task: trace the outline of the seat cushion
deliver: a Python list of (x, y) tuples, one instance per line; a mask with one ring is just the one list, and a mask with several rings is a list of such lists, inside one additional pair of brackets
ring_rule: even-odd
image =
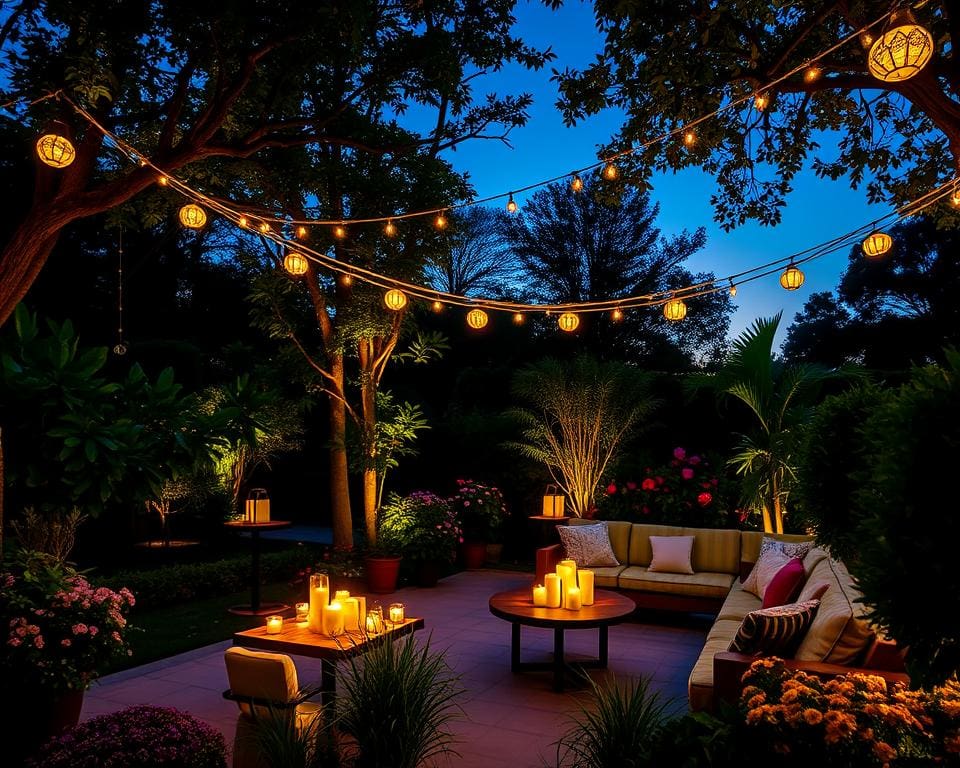
[[(231, 647), (225, 650), (224, 656), (230, 690), (235, 696), (258, 698), (270, 701), (286, 703), (298, 696), (298, 681), (296, 669), (292, 659), (288, 655), (253, 651), (239, 647)], [(250, 705), (239, 703), (241, 712), (246, 715), (250, 715)], [(268, 708), (257, 706), (257, 713), (263, 715), (268, 714)]]
[(735, 578), (732, 574), (705, 572), (690, 574), (685, 574), (654, 572), (645, 567), (628, 566), (619, 574), (618, 584), (619, 588), (641, 590), (653, 592), (722, 599), (727, 595)]
[(589, 570), (593, 571), (595, 575), (595, 586), (603, 588), (618, 588), (618, 577), (627, 566), (621, 565), (622, 566), (604, 567), (591, 567)]
[(744, 590), (739, 580), (735, 580), (733, 585), (718, 614), (718, 619), (725, 619), (741, 621), (747, 613), (761, 608), (761, 600), (751, 593)]
[(705, 644), (691, 673), (688, 680), (688, 695), (690, 710), (699, 711), (711, 708), (713, 703), (713, 663), (715, 654), (727, 651), (740, 626), (740, 620), (732, 620), (718, 619), (709, 632)]

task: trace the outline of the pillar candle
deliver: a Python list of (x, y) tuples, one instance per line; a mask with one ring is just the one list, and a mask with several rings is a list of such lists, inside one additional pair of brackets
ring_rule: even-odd
[(283, 627), (283, 620), (282, 616), (276, 615), (271, 615), (266, 618), (266, 634), (281, 634)]
[(581, 590), (575, 586), (571, 586), (566, 591), (566, 596), (565, 607), (569, 610), (577, 611), (581, 609), (582, 604), (581, 595)]
[(334, 597), (335, 600), (341, 602), (341, 603), (345, 600), (351, 596), (349, 590), (336, 590)]
[(365, 619), (367, 612), (366, 598), (362, 596), (357, 596), (356, 599), (358, 602), (358, 615), (357, 630), (363, 630)]
[(533, 588), (533, 603), (535, 607), (545, 607), (547, 604), (547, 590), (545, 586), (535, 585)]
[(589, 570), (580, 570), (578, 573), (578, 581), (581, 593), (582, 606), (590, 606), (594, 604), (594, 593), (595, 575), (593, 571)]
[(357, 631), (359, 628), (359, 603), (356, 597), (347, 597), (341, 601), (344, 626), (345, 632)]
[(544, 576), (546, 599), (546, 607), (553, 608), (557, 608), (561, 606), (560, 577), (555, 573), (549, 573)]
[(324, 608), (322, 615), (323, 629), (323, 634), (333, 637), (343, 634), (344, 630), (344, 617), (341, 603), (334, 601)]
[(575, 561), (571, 560), (562, 560), (557, 566), (556, 571), (561, 580), (560, 591), (563, 607), (566, 607), (566, 597), (569, 587), (577, 585), (577, 574)]
[(322, 615), (329, 602), (329, 590), (325, 586), (311, 589), (309, 597), (308, 626), (311, 631), (318, 633), (323, 633)]

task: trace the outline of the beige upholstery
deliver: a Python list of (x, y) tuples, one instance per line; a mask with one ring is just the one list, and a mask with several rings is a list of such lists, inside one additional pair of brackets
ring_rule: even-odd
[(714, 572), (734, 574), (739, 574), (741, 542), (741, 531), (734, 529), (683, 528), (683, 535), (693, 535), (694, 539), (692, 559), (692, 564), (694, 572)]
[(650, 565), (652, 558), (652, 548), (649, 540), (649, 536), (663, 536), (684, 535), (684, 528), (676, 526), (669, 526), (649, 524), (633, 524), (630, 536), (628, 565), (633, 566), (639, 566), (646, 567)]
[(759, 556), (759, 551), (763, 538), (770, 538), (778, 541), (791, 542), (813, 542), (815, 537), (803, 534), (783, 534), (765, 533), (761, 531), (741, 531), (741, 560), (745, 562), (756, 562)]
[(620, 575), (618, 584), (621, 588), (682, 595), (722, 599), (726, 596), (735, 578), (732, 574), (714, 573), (707, 572), (688, 574), (649, 571), (646, 567), (631, 566), (624, 569)]
[[(281, 705), (289, 703), (298, 698), (299, 690), (296, 667), (288, 655), (251, 651), (237, 646), (226, 649), (224, 657), (231, 695), (261, 699)], [(305, 729), (312, 726), (321, 712), (320, 705), (308, 702), (301, 703), (294, 708), (284, 708), (237, 702), (240, 709), (233, 751), (233, 768), (267, 768), (268, 764), (260, 758), (254, 742), (255, 722), (257, 718), (295, 715), (298, 729)]]
[[(632, 524), (626, 521), (606, 521), (607, 528), (612, 550), (617, 560), (621, 566), (628, 564), (629, 548)], [(587, 525), (596, 524), (597, 520), (577, 518), (573, 518), (567, 524), (572, 525)], [(615, 586), (615, 584), (608, 584), (605, 586)]]
[(721, 652), (727, 651), (741, 624), (740, 620), (718, 619), (714, 624), (709, 633), (704, 647), (690, 675), (688, 682), (688, 694), (689, 706), (692, 711), (708, 710), (712, 707), (714, 683), (713, 678), (713, 667), (714, 655)]
[(761, 599), (743, 589), (743, 585), (735, 578), (733, 586), (718, 613), (717, 618), (741, 621), (747, 613), (761, 608), (762, 603)]
[(595, 576), (594, 581), (597, 588), (618, 588), (618, 578), (621, 573), (627, 566), (623, 565), (620, 566), (604, 567), (592, 567), (588, 569), (594, 572)]

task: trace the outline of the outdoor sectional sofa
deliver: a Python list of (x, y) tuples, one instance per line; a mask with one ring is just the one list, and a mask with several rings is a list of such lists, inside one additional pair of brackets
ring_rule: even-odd
[[(593, 568), (597, 587), (614, 589), (633, 598), (638, 608), (716, 614), (714, 622), (687, 684), (691, 710), (711, 710), (719, 700), (735, 701), (739, 694), (741, 677), (755, 657), (727, 651), (746, 614), (761, 607), (761, 599), (743, 589), (742, 582), (758, 557), (764, 534), (756, 531), (692, 528), (612, 521), (606, 523), (611, 545), (620, 566)], [(798, 601), (820, 584), (829, 583), (813, 622), (789, 665), (824, 677), (857, 670), (889, 679), (907, 681), (901, 654), (894, 643), (881, 637), (865, 618), (866, 608), (856, 600), (860, 596), (846, 567), (816, 546), (804, 557), (805, 584)], [(654, 572), (647, 570), (653, 557), (649, 536), (691, 536), (695, 536), (691, 560), (694, 574)], [(564, 555), (559, 544), (537, 550), (536, 561), (538, 584)], [(813, 541), (809, 536), (783, 535), (772, 537), (785, 542)], [(596, 521), (574, 519), (569, 524), (589, 524)]]

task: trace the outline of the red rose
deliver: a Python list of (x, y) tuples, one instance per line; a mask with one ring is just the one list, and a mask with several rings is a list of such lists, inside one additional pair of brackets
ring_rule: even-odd
[(612, 483), (607, 486), (606, 491), (607, 495), (612, 495), (616, 493), (617, 489), (616, 484)]
[(643, 480), (641, 486), (642, 490), (647, 491), (651, 491), (656, 487), (656, 483), (653, 479), (648, 477)]
[(701, 458), (699, 456), (695, 455), (688, 458), (688, 463), (692, 465), (697, 465), (701, 462)]
[(702, 492), (697, 497), (697, 502), (703, 507), (708, 506), (712, 501), (712, 495), (708, 492)]

